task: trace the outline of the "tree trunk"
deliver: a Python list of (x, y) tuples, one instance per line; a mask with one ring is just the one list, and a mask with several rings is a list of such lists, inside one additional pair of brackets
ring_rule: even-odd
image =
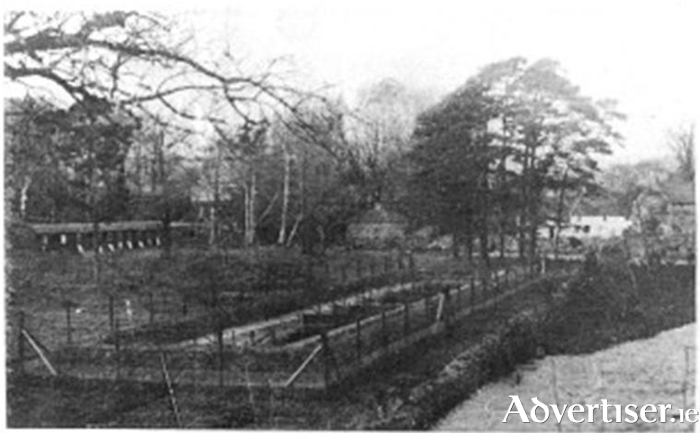
[(298, 228), (305, 215), (306, 207), (306, 155), (304, 154), (302, 158), (301, 170), (300, 187), (300, 209), (294, 224), (287, 240), (287, 247), (291, 246), (293, 240), (298, 230)]
[(216, 151), (217, 152), (216, 159), (214, 185), (214, 201), (212, 206), (210, 209), (210, 230), (209, 243), (210, 247), (214, 246), (216, 242), (218, 234), (218, 213), (220, 202), (220, 181), (221, 151), (220, 144), (216, 144)]
[(284, 245), (286, 238), (287, 212), (288, 212), (289, 194), (290, 172), (291, 159), (286, 144), (283, 145), (284, 157), (284, 165), (283, 188), (283, 196), (279, 234), (277, 243), (280, 245)]
[(31, 177), (27, 175), (24, 178), (24, 182), (20, 190), (19, 209), (19, 216), (21, 220), (25, 219), (27, 214), (28, 190), (30, 186), (32, 181)]
[(94, 140), (89, 140), (90, 170), (89, 174), (90, 184), (90, 205), (92, 228), (93, 233), (92, 238), (92, 247), (94, 255), (93, 260), (93, 278), (95, 286), (99, 289), (100, 279), (100, 275), (99, 246), (100, 242), (99, 221), (99, 217), (97, 208), (96, 185), (96, 158), (94, 146)]
[(538, 212), (541, 201), (541, 189), (535, 172), (536, 152), (536, 146), (530, 146), (531, 150), (529, 177), (529, 195), (527, 203), (529, 228), (529, 246), (528, 257), (531, 267), (536, 259), (537, 252), (537, 237), (539, 217), (538, 216)]
[(505, 255), (506, 232), (508, 215), (508, 205), (507, 201), (510, 196), (507, 188), (506, 177), (506, 163), (508, 152), (508, 144), (509, 136), (507, 126), (506, 118), (505, 115), (502, 119), (502, 131), (503, 135), (502, 144), (502, 152), (501, 159), (499, 163), (499, 188), (500, 192), (499, 201), (499, 208), (500, 212), (499, 219), (499, 255), (502, 261), (504, 259)]
[(471, 264), (473, 263), (474, 243), (474, 239), (473, 232), (470, 232), (468, 235), (466, 243), (467, 243), (467, 249), (468, 263)]
[(568, 167), (564, 174), (560, 191), (557, 210), (557, 214), (555, 231), (554, 244), (554, 255), (555, 261), (559, 256), (559, 247), (560, 235), (563, 217), (564, 209), (564, 201), (566, 188), (566, 184), (568, 176)]
[(290, 247), (298, 230), (299, 225), (303, 218), (303, 214), (299, 213), (296, 218), (293, 226), (287, 239), (286, 247)]
[(529, 184), (531, 182), (530, 175), (529, 147), (524, 148), (523, 163), (523, 168), (521, 186), (521, 202), (519, 219), (518, 224), (518, 243), (519, 255), (521, 260), (525, 258), (526, 232), (529, 221), (528, 214), (528, 204), (530, 199), (529, 195), (530, 191)]
[(245, 223), (244, 243), (245, 247), (249, 247), (253, 245), (255, 241), (255, 235), (256, 225), (255, 212), (256, 190), (256, 173), (252, 168), (251, 170), (249, 187), (247, 189), (247, 197), (245, 211)]

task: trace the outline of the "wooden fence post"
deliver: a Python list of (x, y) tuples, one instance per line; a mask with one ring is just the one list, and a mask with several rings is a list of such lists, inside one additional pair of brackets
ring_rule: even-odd
[(71, 316), (71, 312), (72, 306), (70, 302), (65, 303), (66, 313), (66, 324), (67, 340), (67, 344), (70, 345), (72, 344), (72, 335)]
[(426, 295), (424, 298), (424, 304), (426, 320), (426, 326), (430, 324), (431, 322), (430, 318), (429, 305), (429, 295)]
[(444, 321), (448, 328), (451, 327), (452, 322), (451, 311), (452, 311), (451, 304), (451, 298), (450, 291), (449, 287), (444, 290), (444, 310), (443, 308)]
[(115, 376), (118, 381), (120, 374), (120, 363), (121, 359), (120, 352), (121, 347), (120, 340), (120, 328), (119, 319), (115, 317), (115, 331), (114, 335), (115, 355)]
[(217, 324), (217, 334), (218, 352), (219, 382), (219, 386), (223, 388), (224, 374), (224, 352), (223, 329), (223, 325), (221, 322), (221, 318), (217, 318), (218, 323)]
[(362, 357), (361, 350), (361, 344), (362, 346), (361, 337), (361, 317), (356, 320), (356, 357), (358, 364), (361, 364)]
[(167, 308), (168, 303), (167, 292), (163, 291), (165, 292), (161, 292), (161, 296), (162, 306), (161, 314), (162, 316), (166, 316)]
[(411, 275), (412, 283), (412, 289), (415, 289), (416, 279), (416, 269), (414, 260), (413, 255), (414, 254), (410, 253), (409, 258), (409, 263)]
[(153, 324), (154, 320), (154, 308), (155, 310), (153, 293), (149, 291), (148, 295), (149, 299), (149, 324)]
[(25, 328), (25, 315), (24, 311), (20, 311), (19, 314), (17, 339), (18, 347), (18, 354), (20, 366), (20, 374), (25, 372), (24, 366), (25, 352), (25, 348), (24, 337), (23, 332)]
[(472, 273), (471, 277), (470, 286), (470, 303), (472, 306), (473, 308), (475, 301), (475, 277), (473, 273)]
[(322, 359), (323, 357), (324, 383), (324, 387), (327, 391), (329, 388), (331, 379), (330, 374), (330, 351), (327, 332), (324, 330), (321, 334), (322, 350), (323, 354)]
[(408, 302), (404, 302), (404, 332), (405, 336), (408, 336), (410, 332), (410, 313), (409, 309), (410, 307)]
[(388, 343), (388, 337), (386, 319), (386, 311), (383, 309), (381, 313), (382, 338), (382, 343), (386, 350), (386, 346)]
[(313, 278), (313, 262), (311, 258), (308, 258), (305, 263), (305, 276), (307, 281), (311, 281)]
[(113, 294), (109, 296), (108, 304), (109, 320), (110, 332), (114, 332), (115, 328), (114, 317), (114, 299)]

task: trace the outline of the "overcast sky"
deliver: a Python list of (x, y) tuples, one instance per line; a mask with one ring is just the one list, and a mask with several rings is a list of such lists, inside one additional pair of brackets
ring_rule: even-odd
[[(531, 60), (548, 56), (560, 61), (570, 79), (581, 87), (583, 93), (596, 98), (613, 98), (620, 102), (619, 108), (629, 119), (619, 128), (626, 138), (626, 148), (616, 150), (616, 161), (634, 161), (667, 153), (664, 143), (666, 129), (682, 122), (694, 121), (700, 126), (700, 87), (698, 83), (698, 8), (693, 0), (657, 1), (534, 1), (530, 0), (448, 1), (258, 1), (220, 3), (205, 1), (178, 3), (147, 1), (106, 2), (100, 7), (121, 8), (139, 6), (171, 13), (175, 7), (181, 20), (190, 23), (197, 36), (197, 44), (203, 52), (215, 52), (228, 43), (240, 57), (266, 59), (283, 55), (288, 56), (310, 82), (333, 84), (350, 102), (360, 87), (390, 76), (412, 87), (428, 88), (443, 94), (453, 90), (484, 65), (514, 56), (523, 56)], [(71, 7), (83, 7), (90, 3), (77, 3)]]
[(228, 40), (246, 56), (263, 57), (289, 55), (311, 79), (334, 84), (351, 100), (358, 88), (384, 77), (393, 77), (410, 86), (430, 88), (444, 94), (460, 85), (482, 65), (519, 55), (531, 59), (550, 57), (560, 61), (570, 79), (591, 97), (616, 99), (629, 120), (619, 128), (626, 137), (626, 148), (616, 150), (616, 161), (637, 160), (665, 154), (665, 130), (681, 122), (697, 121), (700, 112), (698, 75), (698, 8), (693, 1), (499, 1), (362, 2), (354, 1), (257, 2), (233, 3), (227, 8), (214, 4), (196, 14), (188, 14), (204, 46), (211, 47)]

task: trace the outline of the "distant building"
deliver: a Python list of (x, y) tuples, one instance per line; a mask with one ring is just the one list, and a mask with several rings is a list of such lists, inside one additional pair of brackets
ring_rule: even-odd
[(571, 217), (569, 229), (576, 236), (582, 238), (596, 238), (607, 239), (622, 236), (624, 231), (633, 224), (626, 217), (618, 215), (577, 215)]
[[(562, 225), (559, 237), (563, 239), (572, 237), (583, 240), (588, 239), (608, 239), (622, 236), (625, 230), (631, 226), (632, 222), (624, 216), (616, 215), (572, 215), (568, 223)], [(549, 221), (546, 226), (540, 228), (540, 236), (547, 239), (554, 239), (556, 232), (556, 226), (554, 222)]]
[(687, 258), (695, 252), (695, 234), (696, 230), (694, 184), (671, 178), (646, 189), (634, 200), (631, 218), (635, 234), (640, 240), (644, 246), (644, 255), (655, 253), (678, 258)]
[(377, 248), (387, 247), (400, 244), (404, 240), (407, 221), (402, 215), (385, 209), (381, 204), (377, 204), (374, 208), (361, 215), (350, 223), (348, 227), (348, 241), (356, 247)]
[(634, 201), (631, 218), (633, 222), (635, 230), (640, 232), (647, 231), (651, 228), (663, 236), (680, 235), (694, 236), (695, 230), (695, 203), (694, 188), (692, 183), (670, 180), (659, 184), (654, 187), (645, 189)]
[(696, 229), (695, 224), (695, 197), (693, 184), (689, 183), (682, 184), (677, 183), (669, 185), (666, 194), (668, 202), (668, 212), (666, 216), (666, 223), (674, 233), (681, 233), (694, 234)]

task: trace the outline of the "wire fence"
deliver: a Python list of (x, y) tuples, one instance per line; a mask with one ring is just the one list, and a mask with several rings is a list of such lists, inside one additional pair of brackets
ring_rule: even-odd
[[(185, 300), (166, 293), (147, 293), (124, 299), (111, 296), (102, 305), (82, 306), (95, 314), (83, 314), (72, 304), (66, 302), (63, 314), (58, 313), (51, 324), (20, 312), (17, 318), (16, 339), (17, 355), (13, 363), (18, 369), (33, 374), (77, 377), (81, 379), (122, 380), (201, 386), (281, 387), (326, 388), (355, 374), (388, 354), (442, 331), (454, 320), (479, 308), (483, 308), (512, 293), (533, 274), (521, 267), (512, 267), (489, 272), (473, 273), (466, 283), (410, 280), (404, 283), (365, 291), (288, 315), (286, 320), (279, 319), (251, 328), (242, 327), (227, 329), (213, 325), (214, 320), (202, 320), (207, 310), (195, 311)], [(46, 348), (46, 327), (62, 336), (63, 342)], [(197, 336), (185, 344), (181, 342), (190, 336)], [(407, 262), (406, 269), (414, 268)]]

